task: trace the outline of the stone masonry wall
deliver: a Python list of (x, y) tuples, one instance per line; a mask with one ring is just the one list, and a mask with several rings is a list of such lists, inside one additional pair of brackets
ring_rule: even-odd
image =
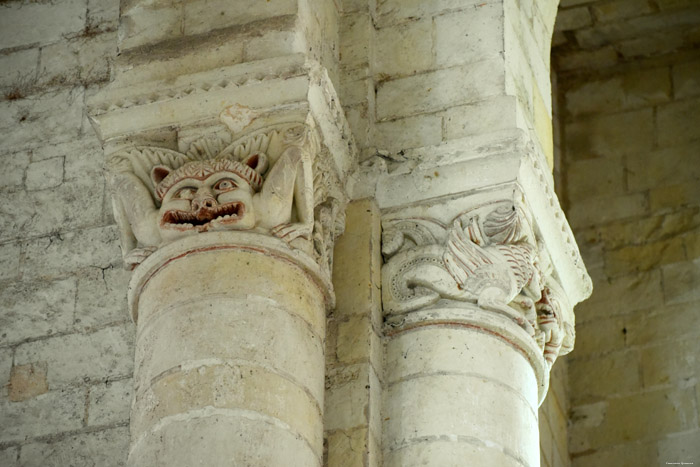
[(134, 331), (126, 310), (125, 292), (129, 274), (121, 269), (120, 253), (102, 173), (102, 151), (85, 114), (85, 99), (109, 81), (116, 52), (119, 0), (68, 0), (64, 1), (2, 1), (0, 9), (0, 216), (0, 466), (125, 465), (129, 439), (128, 427), (133, 359), (132, 342)]
[(577, 327), (576, 347), (568, 359), (571, 412), (569, 447), (574, 467), (613, 465), (657, 465), (700, 461), (700, 426), (699, 422), (700, 376), (699, 346), (700, 292), (700, 122), (700, 54), (691, 49), (653, 57), (622, 61), (619, 65), (599, 61), (597, 68), (570, 70), (558, 75), (562, 102), (564, 144), (563, 169), (569, 216), (594, 284), (593, 297), (576, 307)]

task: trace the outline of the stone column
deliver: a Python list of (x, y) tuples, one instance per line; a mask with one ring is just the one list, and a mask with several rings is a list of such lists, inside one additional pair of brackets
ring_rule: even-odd
[(549, 368), (558, 354), (570, 351), (573, 346), (573, 312), (535, 243), (535, 235), (519, 206), (509, 202), (497, 202), (465, 210), (447, 226), (435, 218), (404, 218), (385, 221), (384, 252), (388, 259), (383, 271), (383, 293), (386, 324), (386, 385), (384, 422), (384, 459), (387, 466), (434, 466), (453, 465), (460, 459), (470, 465), (539, 466), (539, 446), (537, 409), (547, 390)]
[(130, 287), (130, 300), (137, 323), (135, 393), (131, 422), (132, 439), (130, 466), (254, 465), (259, 466), (319, 466), (322, 458), (325, 311), (330, 289), (319, 267), (312, 261), (290, 250), (285, 241), (256, 233), (234, 232), (214, 232), (180, 239), (157, 251), (136, 268)]
[(254, 466), (321, 466), (323, 457), (324, 357), (326, 310), (335, 305), (331, 281), (333, 243), (343, 230), (345, 198), (332, 156), (312, 115), (298, 108), (269, 114), (234, 105), (221, 112), (221, 120), (230, 132), (214, 131), (179, 143), (182, 151), (155, 146), (122, 146), (108, 157), (107, 164), (115, 217), (119, 225), (125, 264), (134, 270), (129, 289), (129, 305), (137, 330), (129, 466), (247, 465)]

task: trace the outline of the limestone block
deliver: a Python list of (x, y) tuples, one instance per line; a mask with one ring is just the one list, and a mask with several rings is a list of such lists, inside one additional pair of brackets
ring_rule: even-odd
[(106, 381), (90, 387), (87, 411), (87, 425), (91, 426), (108, 425), (128, 422), (132, 396), (133, 380), (130, 378), (117, 381)]
[(12, 367), (8, 387), (8, 399), (13, 402), (21, 402), (48, 392), (47, 375), (47, 366), (46, 362), (36, 362)]
[(433, 47), (433, 22), (427, 19), (417, 21), (413, 21), (379, 29), (376, 33), (373, 71), (383, 77), (389, 77), (410, 75), (428, 70), (434, 66)]
[(64, 0), (60, 4), (46, 3), (5, 2), (0, 8), (0, 31), (2, 31), (2, 44), (4, 48), (9, 48), (38, 43), (40, 44), (54, 42), (60, 40), (63, 36), (80, 32), (85, 27), (86, 13), (86, 2), (82, 0)]
[(130, 276), (130, 272), (118, 267), (108, 267), (104, 269), (92, 268), (79, 276), (78, 280), (75, 313), (75, 321), (77, 325), (85, 327), (99, 327), (110, 323), (121, 322), (129, 319), (126, 300), (126, 292)]
[[(352, 316), (346, 321), (338, 323), (338, 332), (336, 353), (338, 357), (338, 361), (342, 363), (353, 363), (364, 360), (369, 362), (371, 348), (374, 335), (370, 314), (362, 316)], [(380, 345), (377, 341), (374, 345)]]
[(696, 207), (684, 209), (664, 215), (620, 221), (588, 230), (585, 234), (589, 241), (597, 241), (603, 244), (606, 249), (613, 249), (630, 244), (640, 244), (663, 240), (693, 232), (700, 224), (700, 210)]
[(442, 141), (442, 123), (443, 119), (437, 115), (432, 114), (430, 115), (422, 115), (377, 123), (374, 127), (374, 136), (373, 141), (378, 149), (393, 152), (398, 152), (403, 149), (430, 146), (438, 144)]
[(261, 60), (285, 55), (295, 53), (298, 49), (296, 32), (292, 30), (283, 30), (281, 31), (267, 31), (258, 37), (251, 37), (245, 44), (243, 53), (246, 61)]
[(668, 240), (650, 243), (643, 245), (633, 245), (610, 251), (605, 253), (605, 271), (611, 277), (629, 273), (629, 271), (647, 271), (658, 266), (685, 260), (685, 250), (682, 237), (675, 237)]
[(700, 289), (697, 285), (700, 280), (700, 258), (689, 261), (685, 261), (667, 265), (663, 267), (663, 279), (664, 289), (663, 293), (666, 303), (671, 304), (700, 300)]
[(397, 23), (407, 21), (413, 18), (421, 18), (433, 16), (443, 11), (464, 8), (469, 8), (473, 9), (476, 5), (484, 3), (473, 0), (440, 0), (428, 2), (417, 0), (379, 0), (377, 3), (377, 22), (379, 27)]
[[(626, 323), (626, 319), (620, 316), (606, 319), (602, 317), (597, 318), (593, 320), (577, 323), (576, 328), (577, 339), (576, 346), (571, 355), (573, 359), (589, 358), (595, 355), (605, 354), (609, 352), (624, 349), (627, 335)], [(606, 307), (607, 305), (600, 304), (599, 306)]]
[(621, 158), (617, 157), (610, 157), (606, 158), (599, 158), (574, 161), (570, 163), (567, 172), (567, 183), (566, 187), (569, 198), (579, 200), (601, 196), (610, 196), (624, 193), (625, 189), (624, 181), (625, 179), (624, 168)]
[(37, 73), (39, 58), (39, 48), (32, 48), (18, 51), (0, 56), (0, 90), (5, 98), (14, 94), (25, 92), (33, 85)]
[(33, 362), (48, 362), (48, 384), (51, 389), (88, 380), (100, 380), (106, 378), (130, 375), (133, 370), (132, 350), (133, 346), (133, 328), (130, 324), (105, 328), (89, 334), (69, 334), (26, 343), (18, 346), (15, 355), (15, 366)]
[(187, 369), (171, 371), (161, 376), (148, 387), (137, 388), (131, 421), (131, 429), (134, 439), (151, 438), (171, 420), (183, 420), (198, 412), (210, 410), (253, 415), (282, 426), (313, 448), (319, 450), (322, 445), (321, 409), (313, 395), (286, 374), (242, 363), (237, 364), (228, 362), (223, 364), (186, 365)]
[[(660, 385), (668, 386), (670, 384), (677, 385), (682, 382), (698, 378), (698, 370), (700, 363), (700, 341), (696, 335), (683, 339), (678, 338), (674, 340), (672, 353), (665, 350), (668, 344), (650, 346), (643, 349), (641, 353), (642, 375), (645, 388)], [(682, 430), (669, 430), (670, 432)]]
[(520, 353), (512, 352), (510, 346), (490, 335), (471, 332), (467, 330), (442, 327), (429, 327), (418, 331), (403, 333), (393, 338), (385, 353), (386, 379), (388, 385), (400, 385), (401, 381), (413, 378), (428, 378), (435, 374), (467, 375), (479, 378), (492, 384), (497, 383), (515, 393), (522, 394), (522, 399), (530, 404), (530, 410), (534, 411), (538, 405), (537, 383), (531, 366)]
[(674, 97), (677, 99), (681, 98), (692, 97), (700, 95), (700, 60), (686, 63), (683, 63), (676, 65), (672, 68), (673, 78)]
[[(258, 366), (289, 377), (312, 394), (318, 402), (323, 400), (323, 351), (321, 339), (304, 321), (272, 301), (251, 296), (244, 302), (237, 298), (225, 299), (203, 298), (196, 303), (176, 303), (158, 309), (152, 317), (144, 315), (139, 317), (138, 347), (136, 351), (137, 387), (144, 389), (159, 375), (183, 365), (196, 368), (208, 361), (223, 364)], [(194, 319), (199, 323), (196, 327), (191, 326)], [(146, 309), (146, 305), (142, 302), (139, 309)], [(192, 343), (187, 345), (177, 345), (186, 342)], [(288, 349), (296, 349), (291, 354)]]
[(184, 2), (184, 35), (202, 34), (217, 29), (271, 18), (277, 16), (297, 14), (297, 2), (290, 0), (272, 0), (264, 2), (253, 0), (246, 0), (238, 2), (234, 5), (229, 0), (196, 0)]
[(577, 454), (572, 460), (572, 467), (596, 467), (618, 465), (644, 465), (656, 458), (657, 453), (656, 442), (631, 442), (601, 449), (593, 450), (590, 452)]
[(618, 56), (616, 50), (610, 46), (608, 47), (603, 47), (593, 50), (588, 50), (569, 52), (565, 52), (559, 53), (555, 56), (558, 70), (565, 71), (580, 69), (586, 69), (605, 68), (615, 65), (618, 61)]
[(17, 282), (4, 286), (0, 292), (0, 299), (3, 304), (0, 314), (0, 344), (19, 342), (28, 338), (34, 338), (54, 333), (62, 333), (70, 330), (73, 324), (73, 317), (75, 306), (75, 294), (76, 282), (74, 278), (47, 282), (40, 281)]
[(182, 7), (178, 4), (180, 0), (165, 0), (154, 2), (149, 2), (139, 6), (137, 1), (133, 8), (124, 8), (121, 12), (119, 28), (119, 48), (121, 52), (137, 47), (152, 44), (182, 36)]
[(105, 430), (79, 434), (63, 438), (56, 441), (35, 442), (22, 445), (19, 465), (40, 465), (48, 467), (57, 467), (71, 465), (78, 467), (98, 466), (103, 467), (125, 467), (126, 463), (129, 436), (128, 427), (118, 427)]
[[(491, 59), (482, 61), (465, 66), (435, 71), (423, 74), (385, 82), (380, 84), (377, 91), (377, 117), (381, 120), (440, 110), (456, 105), (480, 101), (492, 96), (505, 93), (505, 79), (502, 59)], [(408, 100), (404, 99), (408, 95), (413, 96)]]
[(629, 394), (635, 392), (642, 386), (640, 358), (639, 352), (635, 350), (630, 350), (619, 352), (614, 352), (593, 358), (585, 359), (572, 358), (569, 367), (570, 385), (577, 390), (571, 392), (571, 405), (577, 405), (595, 402), (621, 394)]
[(371, 79), (366, 78), (366, 68), (361, 68), (352, 72), (350, 71), (342, 73), (340, 85), (338, 90), (340, 99), (343, 106), (352, 106), (367, 102), (371, 97), (373, 100), (374, 92), (374, 85)]
[(0, 442), (19, 441), (25, 440), (27, 436), (38, 437), (78, 429), (82, 427), (85, 408), (85, 390), (81, 388), (70, 388), (72, 389), (53, 390), (21, 402), (12, 402), (8, 399), (0, 399)]
[(626, 320), (625, 327), (627, 331), (626, 336), (627, 345), (643, 345), (655, 343), (668, 342), (686, 338), (698, 334), (698, 330), (695, 324), (697, 317), (698, 301), (688, 302), (661, 308), (653, 308), (647, 313), (637, 313)]
[(483, 3), (461, 12), (450, 13), (439, 16), (434, 19), (435, 29), (435, 64), (440, 68), (474, 62), (495, 57), (503, 53), (505, 49), (504, 38), (504, 6), (499, 2), (493, 3)]
[(6, 101), (0, 101), (0, 131), (4, 136), (0, 144), (0, 150), (11, 150), (15, 148), (25, 149), (43, 145), (50, 141), (53, 143), (66, 141), (77, 138), (82, 125), (83, 107), (75, 104), (82, 102), (84, 91), (80, 88), (54, 91), (31, 98)]
[(89, 137), (90, 138), (80, 139), (71, 142), (44, 147), (33, 151), (32, 160), (37, 161), (41, 157), (60, 155), (65, 157), (64, 172), (64, 180), (69, 181), (80, 179), (95, 179), (103, 175), (104, 167), (104, 161), (100, 154), (101, 149), (99, 141), (95, 138)]
[[(530, 404), (515, 395), (511, 389), (478, 376), (447, 374), (440, 373), (416, 377), (389, 385), (384, 397), (384, 444), (386, 465), (421, 465), (417, 463), (408, 464), (391, 460), (394, 455), (409, 455), (405, 459), (432, 451), (431, 455), (437, 455), (435, 451), (450, 452), (441, 439), (455, 439), (446, 443), (456, 446), (465, 446), (460, 440), (478, 439), (488, 446), (493, 446), (500, 460), (506, 452), (517, 459), (524, 459), (529, 464), (539, 462), (539, 449), (536, 413)], [(508, 433), (503, 433), (503, 427), (507, 427)], [(432, 465), (445, 465), (442, 461)]]
[(586, 321), (612, 315), (617, 315), (636, 310), (648, 309), (658, 307), (663, 304), (663, 297), (661, 285), (661, 273), (657, 269), (644, 273), (626, 275), (599, 281), (594, 284), (594, 291), (591, 298), (577, 305), (576, 309), (577, 323), (580, 324)]
[(650, 208), (652, 212), (674, 210), (680, 205), (686, 205), (695, 203), (700, 197), (700, 185), (691, 181), (679, 181), (677, 184), (672, 182), (668, 185), (650, 188), (649, 197)]
[(565, 125), (566, 139), (566, 150), (567, 158), (580, 159), (599, 157), (613, 157), (623, 154), (634, 154), (644, 151), (649, 151), (653, 148), (654, 140), (654, 118), (652, 109), (643, 109), (638, 111), (626, 112), (609, 115), (598, 115), (586, 119), (580, 118)]
[(23, 185), (25, 172), (30, 162), (30, 153), (26, 151), (19, 152), (12, 152), (0, 156), (0, 161), (2, 162), (4, 169), (0, 174), (0, 184), (3, 190), (15, 190), (19, 188)]
[(517, 467), (523, 465), (520, 460), (500, 450), (499, 446), (492, 444), (484, 445), (469, 439), (459, 439), (455, 442), (436, 439), (418, 442), (385, 454), (384, 463), (387, 467), (399, 467), (428, 466), (435, 467), (452, 465), (456, 462), (463, 462), (467, 459), (475, 465), (489, 466)]
[(8, 467), (12, 467), (16, 465), (19, 459), (19, 447), (9, 447), (0, 449), (0, 464)]
[(584, 28), (585, 27), (591, 25), (592, 21), (589, 11), (587, 7), (578, 7), (576, 8), (560, 9), (555, 23), (555, 31), (567, 31)]
[(616, 21), (632, 17), (639, 16), (650, 13), (653, 11), (649, 3), (637, 0), (630, 0), (614, 1), (606, 0), (608, 1), (597, 2), (591, 6), (591, 10), (597, 22), (607, 22)]
[(58, 277), (73, 273), (78, 269), (89, 267), (106, 268), (121, 261), (121, 256), (118, 244), (118, 236), (115, 225), (81, 230), (28, 240), (25, 244), (25, 258), (21, 270), (26, 278), (49, 278)]
[[(572, 416), (573, 425), (570, 431), (570, 450), (572, 454), (623, 443), (629, 440), (660, 437), (668, 433), (687, 430), (697, 427), (697, 414), (695, 410), (694, 393), (693, 388), (671, 388), (611, 399), (604, 402), (574, 408)], [(584, 411), (588, 411), (588, 417), (583, 419)]]
[(329, 432), (336, 430), (346, 430), (356, 427), (367, 426), (368, 419), (366, 414), (370, 412), (370, 393), (368, 389), (370, 367), (365, 364), (355, 364), (329, 369), (326, 378), (324, 429)]
[[(657, 126), (658, 144), (661, 146), (674, 146), (695, 140), (700, 139), (700, 130), (697, 123), (694, 119), (697, 114), (697, 110), (700, 105), (700, 99), (680, 101), (657, 107)], [(696, 157), (694, 162), (696, 166), (699, 159)], [(690, 160), (686, 164), (691, 165)]]
[(682, 29), (677, 30), (667, 30), (653, 34), (644, 35), (644, 37), (627, 40), (619, 43), (616, 48), (624, 59), (642, 58), (649, 56), (665, 54), (671, 53), (678, 49), (683, 47), (684, 39), (686, 32)]
[(568, 212), (568, 218), (574, 228), (599, 224), (603, 224), (614, 220), (645, 215), (648, 211), (648, 202), (646, 196), (641, 193), (633, 193), (635, 194), (608, 196), (602, 196), (579, 200), (571, 206)]
[(16, 279), (19, 274), (19, 269), (21, 249), (19, 242), (4, 243), (0, 249), (0, 281), (11, 280)]
[[(274, 467), (320, 467), (321, 461), (319, 456), (312, 451), (311, 447), (281, 423), (243, 411), (217, 409), (209, 408), (191, 414), (185, 419), (172, 418), (159, 426), (159, 430), (150, 436), (159, 438), (159, 443), (149, 442), (149, 438), (143, 438), (142, 442), (133, 445), (130, 455), (130, 465), (137, 467), (150, 467), (160, 464), (175, 467), (186, 467), (200, 464), (202, 459), (225, 459), (233, 465), (256, 465)], [(186, 444), (181, 440), (189, 440)]]
[(41, 190), (53, 188), (61, 184), (63, 180), (64, 168), (64, 157), (58, 157), (29, 164), (27, 168), (25, 182), (27, 190)]
[(78, 62), (77, 49), (72, 46), (76, 41), (67, 41), (65, 40), (42, 47), (37, 76), (37, 86), (46, 88), (71, 85), (77, 84), (80, 73), (80, 67)]
[(696, 230), (696, 231), (690, 234), (685, 236), (684, 241), (684, 246), (686, 251), (686, 255), (688, 259), (700, 258), (700, 232)]
[(691, 463), (696, 459), (700, 458), (700, 431), (695, 430), (690, 432), (681, 434), (675, 434), (659, 441), (658, 446), (658, 460), (659, 464), (666, 462), (680, 462)]
[(343, 68), (350, 69), (355, 68), (369, 62), (370, 42), (373, 29), (369, 13), (365, 12), (359, 12), (355, 14), (341, 16), (339, 30), (340, 47), (339, 54), (340, 63)]
[(445, 139), (450, 140), (472, 135), (479, 135), (494, 131), (510, 129), (517, 127), (521, 124), (519, 114), (520, 107), (515, 97), (511, 96), (495, 96), (489, 99), (471, 104), (449, 108), (444, 114)]
[(553, 435), (547, 417), (543, 416), (542, 410), (547, 404), (547, 399), (545, 401), (540, 409), (538, 418), (539, 426), (541, 463), (540, 467), (551, 466), (554, 448), (552, 439)]
[(622, 75), (600, 80), (581, 82), (573, 86), (566, 93), (566, 110), (573, 115), (579, 115), (600, 112), (616, 112), (644, 107), (669, 101), (671, 96), (671, 85), (668, 69), (664, 68), (652, 69), (632, 72)]
[(87, 30), (112, 31), (117, 29), (119, 18), (119, 2), (112, 0), (88, 0), (87, 13)]
[[(363, 467), (366, 465), (364, 460), (366, 453), (370, 452), (368, 445), (368, 428), (358, 428), (349, 430), (338, 430), (328, 434), (328, 456), (327, 465), (341, 467)], [(373, 467), (379, 464), (368, 464)]]

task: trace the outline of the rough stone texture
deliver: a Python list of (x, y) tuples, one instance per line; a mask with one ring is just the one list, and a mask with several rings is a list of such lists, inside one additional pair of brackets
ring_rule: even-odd
[[(574, 467), (609, 465), (658, 465), (698, 461), (698, 381), (700, 375), (697, 321), (700, 305), (697, 238), (700, 225), (700, 194), (697, 188), (700, 163), (696, 144), (699, 139), (697, 33), (699, 3), (689, 2), (563, 1), (560, 14), (571, 15), (586, 8), (592, 19), (589, 24), (568, 24), (563, 40), (553, 50), (553, 62), (559, 66), (558, 82), (561, 110), (563, 193), (578, 242), (594, 279), (594, 296), (577, 307), (577, 344), (568, 359), (571, 422), (568, 444)], [(617, 54), (614, 60), (607, 59), (610, 50)]]
[[(110, 225), (110, 206), (105, 207), (101, 148), (85, 115), (84, 96), (101, 88), (109, 80), (117, 50), (116, 35), (119, 2), (114, 0), (71, 0), (59, 2), (5, 1), (0, 6), (0, 126), (3, 136), (0, 146), (0, 213), (0, 405), (0, 466), (124, 466), (129, 438), (124, 416), (131, 404), (127, 395), (110, 392), (100, 395), (101, 386), (124, 384), (131, 379), (105, 384), (111, 378), (130, 378), (133, 363), (132, 330), (123, 324), (128, 318), (124, 309), (113, 311), (125, 294), (125, 280), (110, 267), (119, 257), (115, 231)], [(92, 277), (96, 285), (91, 298), (83, 286)]]

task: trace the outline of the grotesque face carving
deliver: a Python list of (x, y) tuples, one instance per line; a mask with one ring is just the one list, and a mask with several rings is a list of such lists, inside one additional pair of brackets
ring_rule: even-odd
[(156, 194), (162, 201), (158, 219), (158, 226), (163, 240), (171, 240), (187, 235), (200, 232), (227, 230), (247, 230), (255, 227), (256, 219), (253, 207), (253, 196), (263, 182), (257, 169), (264, 166), (261, 159), (265, 155), (254, 155), (242, 163), (229, 160), (199, 161), (187, 163), (175, 171), (163, 166), (156, 166), (151, 173), (156, 187)]

